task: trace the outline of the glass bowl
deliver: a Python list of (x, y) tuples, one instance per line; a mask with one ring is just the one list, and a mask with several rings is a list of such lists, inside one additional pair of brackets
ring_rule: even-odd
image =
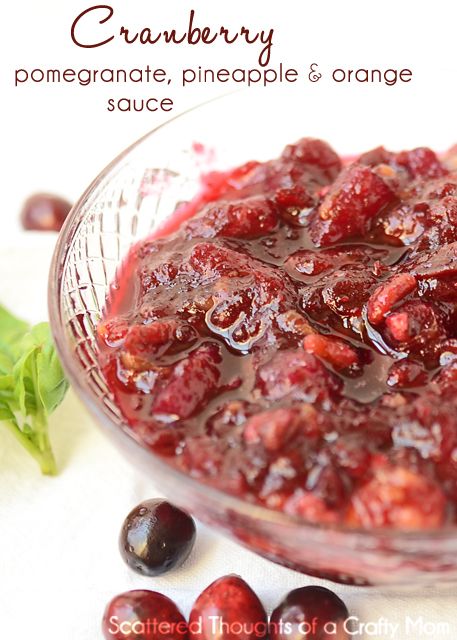
[[(117, 269), (132, 245), (167, 221), (178, 203), (191, 199), (199, 191), (199, 175), (210, 168), (228, 168), (252, 158), (260, 160), (278, 155), (284, 145), (306, 135), (327, 139), (341, 153), (354, 153), (392, 138), (391, 121), (374, 131), (372, 127), (355, 127), (356, 120), (335, 132), (329, 112), (296, 100), (286, 104), (284, 96), (249, 90), (209, 102), (174, 119), (149, 133), (116, 158), (93, 182), (75, 205), (59, 237), (50, 273), (49, 290), (50, 317), (57, 348), (65, 370), (74, 388), (107, 434), (135, 466), (145, 471), (171, 500), (266, 558), (306, 573), (352, 584), (373, 584), (394, 587), (407, 584), (417, 590), (427, 586), (457, 584), (457, 529), (445, 529), (435, 532), (402, 533), (389, 531), (362, 531), (312, 525), (302, 520), (249, 503), (210, 487), (176, 470), (138, 442), (126, 428), (100, 369), (95, 331), (111, 286), (115, 286)], [(398, 131), (397, 148), (409, 143)]]

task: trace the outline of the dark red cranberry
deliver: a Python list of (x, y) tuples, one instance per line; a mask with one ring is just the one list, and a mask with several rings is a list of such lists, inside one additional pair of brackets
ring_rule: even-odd
[(31, 196), (25, 201), (20, 214), (21, 221), (23, 228), (27, 230), (46, 231), (60, 231), (67, 216), (71, 209), (72, 205), (66, 200), (56, 195), (45, 193), (38, 193)]
[(120, 537), (120, 548), (122, 556), (129, 567), (140, 573), (150, 576), (158, 576), (182, 564), (189, 555), (195, 542), (196, 528), (193, 519), (183, 511), (166, 501), (159, 499), (151, 499), (141, 503), (130, 512), (123, 524)]
[(106, 640), (188, 640), (188, 630), (186, 621), (174, 602), (166, 596), (154, 591), (144, 590), (133, 590), (118, 595), (111, 600), (106, 607), (103, 618), (102, 625), (103, 634)]
[(349, 634), (345, 628), (348, 617), (348, 609), (342, 600), (331, 591), (323, 587), (310, 586), (292, 590), (272, 613), (270, 621), (270, 640), (333, 640), (337, 638), (341, 640), (349, 639)]
[(258, 597), (245, 581), (237, 575), (228, 575), (220, 578), (211, 584), (200, 594), (191, 611), (189, 621), (189, 633), (191, 640), (261, 640), (267, 637), (268, 626), (266, 613)]

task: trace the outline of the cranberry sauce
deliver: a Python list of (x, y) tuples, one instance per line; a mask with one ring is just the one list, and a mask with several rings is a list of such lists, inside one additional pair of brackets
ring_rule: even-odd
[(279, 158), (265, 163), (250, 162), (228, 173), (212, 175), (198, 211), (165, 238), (147, 239), (131, 251), (98, 331), (104, 374), (127, 423), (143, 443), (190, 475), (240, 497), (319, 523), (338, 523), (367, 528), (431, 529), (456, 522), (457, 482), (457, 177), (426, 147), (394, 154), (378, 147), (345, 166), (327, 143), (305, 139), (286, 147)]

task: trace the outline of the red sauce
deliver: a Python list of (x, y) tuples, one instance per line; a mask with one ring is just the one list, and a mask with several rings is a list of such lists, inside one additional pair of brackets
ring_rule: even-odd
[(209, 176), (202, 193), (163, 230), (164, 237), (144, 240), (129, 253), (99, 329), (103, 372), (129, 427), (144, 444), (190, 475), (240, 497), (319, 523), (339, 523), (366, 528), (433, 529), (456, 521), (457, 507), (457, 176), (427, 148), (397, 153), (375, 148), (346, 166), (327, 144), (310, 138), (286, 147), (279, 158), (265, 163), (251, 162), (232, 171)]

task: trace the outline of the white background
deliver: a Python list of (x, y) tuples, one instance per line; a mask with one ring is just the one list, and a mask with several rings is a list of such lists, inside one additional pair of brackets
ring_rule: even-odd
[[(0, 300), (33, 321), (46, 317), (46, 276), (55, 237), (19, 233), (18, 214), (22, 200), (33, 191), (59, 192), (73, 201), (104, 166), (127, 145), (169, 116), (144, 113), (107, 113), (106, 102), (109, 97), (171, 95), (177, 105), (171, 115), (228, 89), (227, 85), (179, 88), (179, 69), (184, 66), (257, 67), (258, 45), (201, 47), (125, 46), (119, 40), (99, 49), (83, 50), (71, 43), (69, 31), (73, 19), (91, 3), (51, 0), (24, 0), (3, 10), (0, 46), (1, 168)], [(202, 528), (194, 555), (183, 569), (161, 580), (147, 581), (127, 572), (117, 552), (117, 533), (123, 517), (136, 502), (157, 493), (149, 481), (137, 475), (100, 435), (75, 398), (70, 395), (53, 420), (53, 436), (62, 473), (55, 479), (42, 478), (28, 458), (7, 435), (0, 432), (0, 638), (94, 640), (100, 637), (99, 621), (105, 602), (116, 592), (135, 587), (153, 587), (173, 596), (186, 613), (197, 592), (218, 576), (232, 571), (244, 574), (270, 608), (289, 588), (307, 583), (307, 579), (259, 559)], [(307, 115), (307, 104), (319, 105), (328, 125), (329, 141), (341, 141), (337, 149), (349, 153), (380, 143), (396, 147), (430, 144), (441, 150), (457, 142), (455, 29), (457, 13), (454, 1), (417, 2), (385, 0), (381, 3), (285, 0), (271, 5), (257, 0), (222, 3), (198, 0), (193, 3), (132, 0), (128, 3), (114, 2), (113, 26), (166, 28), (186, 25), (189, 8), (195, 8), (198, 21), (212, 26), (275, 28), (271, 66), (280, 64), (305, 70), (314, 61), (325, 76), (315, 86), (303, 83), (284, 88), (284, 114), (289, 100), (303, 101), (303, 135), (312, 135), (316, 124)], [(58, 85), (14, 85), (14, 69), (53, 68), (140, 67), (146, 64), (167, 69), (175, 80), (170, 87), (134, 87)], [(339, 588), (354, 612), (372, 622), (382, 615), (400, 623), (406, 615), (424, 615), (427, 620), (454, 622), (451, 616), (457, 600), (457, 594), (433, 599), (424, 595), (387, 597), (377, 592)], [(329, 80), (329, 71), (336, 67), (411, 68), (414, 81), (404, 86), (336, 85)], [(424, 635), (420, 637), (444, 640), (457, 636), (455, 627), (449, 636)], [(389, 635), (364, 635), (384, 640)], [(398, 632), (393, 640), (409, 637)], [(280, 126), (281, 112), (273, 126)]]

